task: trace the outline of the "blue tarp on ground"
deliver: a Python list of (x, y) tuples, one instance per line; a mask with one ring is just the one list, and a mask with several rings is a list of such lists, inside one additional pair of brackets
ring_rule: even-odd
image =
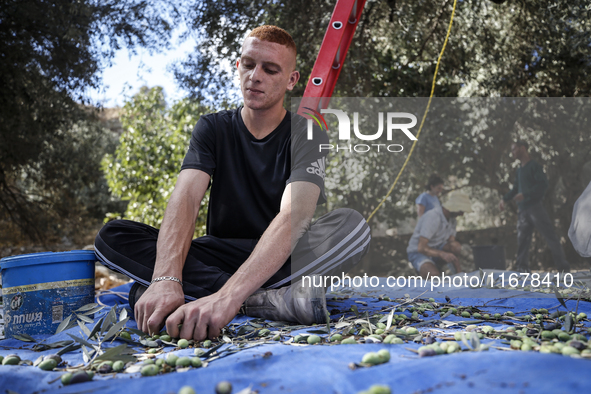
[[(62, 387), (58, 377), (64, 372), (46, 372), (31, 366), (0, 366), (0, 392), (35, 393), (119, 393), (124, 392), (175, 393), (183, 385), (190, 385), (199, 393), (213, 393), (217, 382), (228, 379), (233, 385), (235, 393), (249, 386), (260, 393), (356, 393), (374, 384), (387, 384), (397, 393), (462, 393), (471, 391), (509, 393), (576, 393), (589, 392), (591, 385), (591, 360), (558, 355), (496, 349), (495, 347), (509, 348), (499, 340), (483, 340), (494, 347), (484, 352), (466, 352), (421, 358), (407, 348), (418, 349), (420, 344), (409, 342), (398, 346), (379, 343), (350, 345), (314, 345), (294, 346), (269, 340), (266, 344), (248, 349), (210, 362), (208, 367), (150, 377), (141, 377), (139, 373), (98, 376), (91, 382)], [(442, 303), (447, 295), (455, 305), (474, 305), (489, 313), (512, 311), (518, 314), (528, 311), (532, 308), (564, 309), (554, 295), (532, 293), (526, 298), (524, 291), (493, 289), (466, 289), (448, 288), (431, 295)], [(361, 314), (366, 310), (377, 311), (393, 303), (371, 297), (373, 289), (356, 289), (350, 299), (329, 302), (329, 309), (344, 311), (356, 304)], [(0, 356), (16, 353), (24, 359), (36, 360), (40, 354), (53, 354), (55, 349), (39, 353), (30, 350), (31, 344), (12, 339), (0, 340)], [(391, 354), (390, 362), (368, 368), (350, 369), (349, 363), (359, 363), (365, 353), (387, 348)], [(378, 292), (393, 299), (407, 294), (414, 297), (422, 293), (423, 289), (383, 287)], [(79, 350), (63, 355), (70, 366), (82, 363), (82, 354)], [(55, 336), (43, 336), (35, 339), (44, 339), (47, 343), (70, 339), (65, 332)], [(584, 312), (591, 316), (591, 303), (582, 300), (578, 305), (578, 312)], [(104, 303), (111, 305), (122, 302), (116, 296), (101, 297)], [(444, 336), (461, 328), (456, 326), (445, 329), (436, 328)], [(193, 348), (175, 351), (179, 355), (193, 356)], [(569, 309), (577, 309), (577, 301), (566, 301)], [(66, 331), (72, 334), (82, 336), (78, 327)], [(508, 326), (504, 323), (496, 324), (484, 323), (499, 329)], [(424, 325), (418, 329), (434, 331), (432, 326)], [(438, 319), (440, 315), (430, 315), (422, 320)], [(454, 316), (449, 316), (444, 320), (467, 320)], [(238, 316), (234, 322), (246, 321), (245, 316)], [(116, 290), (127, 291), (129, 284)], [(130, 321), (127, 327), (135, 327), (135, 322)], [(361, 292), (366, 292), (369, 297), (360, 297)], [(174, 347), (169, 347), (164, 350), (170, 352)], [(364, 301), (365, 305), (354, 301)]]

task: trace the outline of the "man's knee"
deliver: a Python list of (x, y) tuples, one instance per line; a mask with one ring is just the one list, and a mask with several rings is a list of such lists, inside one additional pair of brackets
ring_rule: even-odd
[(424, 279), (427, 279), (428, 277), (439, 276), (441, 273), (437, 267), (433, 262), (427, 261), (420, 266), (419, 271), (420, 276)]
[(303, 267), (312, 264), (315, 268), (316, 273), (323, 274), (327, 272), (340, 271), (346, 272), (359, 262), (369, 249), (371, 237), (370, 229), (364, 217), (356, 211), (346, 208), (340, 208), (326, 214), (313, 223), (309, 231), (301, 238), (292, 255), (292, 267)]

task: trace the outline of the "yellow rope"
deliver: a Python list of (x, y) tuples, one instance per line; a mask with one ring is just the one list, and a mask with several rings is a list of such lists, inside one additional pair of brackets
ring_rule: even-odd
[(370, 215), (367, 220), (368, 223), (390, 195), (394, 189), (411, 156), (418, 141), (418, 138), (421, 132), (433, 97), (436, 83), (436, 79), (440, 64), (440, 62), (445, 50), (451, 30), (456, 7), (457, 0), (454, 0), (452, 12), (445, 40), (437, 61), (435, 72), (433, 78), (432, 87), (428, 103), (426, 108), (418, 131), (415, 137), (417, 138), (413, 143), (410, 151), (405, 161), (394, 182), (386, 195)]

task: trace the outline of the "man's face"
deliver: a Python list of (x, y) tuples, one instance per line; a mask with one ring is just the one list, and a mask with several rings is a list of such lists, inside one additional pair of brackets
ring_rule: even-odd
[(437, 184), (439, 185), (431, 186), (430, 188), (432, 193), (437, 196), (441, 195), (444, 189), (444, 185), (442, 184)]
[(295, 53), (284, 45), (260, 40), (253, 37), (248, 37), (243, 44), (241, 57), (236, 64), (238, 69), (245, 106), (254, 110), (263, 110), (270, 109), (278, 103), (282, 103), (286, 90), (292, 90), (299, 78), (299, 73), (295, 70)]
[(516, 159), (521, 159), (523, 150), (525, 148), (516, 144), (512, 144), (511, 149), (512, 156)]

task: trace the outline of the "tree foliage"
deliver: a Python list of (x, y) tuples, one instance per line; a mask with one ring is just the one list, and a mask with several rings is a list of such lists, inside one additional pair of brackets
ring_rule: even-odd
[[(0, 208), (0, 220), (10, 217), (32, 239), (44, 239), (48, 229), (40, 227), (40, 223), (49, 222), (60, 216), (51, 202), (43, 203), (44, 196), (60, 195), (62, 189), (77, 189), (77, 177), (86, 177), (96, 172), (96, 166), (90, 173), (56, 177), (57, 183), (49, 180), (59, 171), (61, 165), (49, 152), (61, 151), (65, 155), (60, 159), (68, 161), (70, 149), (76, 151), (77, 130), (89, 117), (88, 111), (84, 111), (79, 102), (84, 100), (86, 89), (100, 85), (100, 70), (109, 63), (116, 50), (124, 46), (132, 49), (139, 46), (155, 49), (167, 45), (171, 30), (169, 19), (175, 16), (174, 9), (165, 1), (124, 0), (7, 0), (0, 3), (0, 84), (2, 91), (0, 95)], [(86, 168), (74, 165), (70, 168), (82, 170)], [(28, 189), (22, 189), (25, 182)]]
[[(580, 125), (584, 118), (583, 103), (578, 112), (561, 111), (551, 103), (521, 101), (516, 108), (505, 105), (490, 108), (471, 105), (461, 122), (435, 110), (429, 116), (411, 163), (400, 179), (394, 193), (378, 215), (378, 219), (394, 225), (404, 217), (414, 216), (414, 199), (421, 191), (430, 173), (438, 172), (446, 179), (448, 188), (465, 188), (479, 204), (479, 210), (490, 218), (485, 225), (514, 223), (515, 210), (500, 214), (496, 206), (499, 198), (511, 185), (515, 163), (508, 153), (513, 140), (520, 138), (531, 142), (533, 158), (544, 164), (550, 180), (550, 190), (545, 202), (551, 216), (558, 218), (558, 234), (565, 239), (573, 204), (586, 183), (576, 169), (591, 161), (589, 141)], [(500, 4), (486, 0), (458, 1), (451, 36), (440, 67), (435, 92), (435, 97), (586, 97), (591, 87), (591, 28), (591, 7), (587, 1), (527, 0), (508, 1)], [(343, 97), (425, 97), (430, 95), (432, 78), (451, 15), (453, 0), (439, 2), (402, 0), (396, 1), (368, 0), (333, 96)], [(188, 24), (199, 33), (200, 41), (195, 51), (174, 69), (181, 84), (198, 97), (214, 101), (227, 96), (233, 83), (232, 62), (239, 56), (242, 40), (249, 30), (264, 23), (278, 25), (292, 34), (298, 48), (298, 68), (304, 78), (290, 96), (301, 97), (334, 8), (335, 1), (251, 1), (228, 0), (217, 2), (184, 2)], [(332, 188), (332, 205), (344, 204), (356, 208), (367, 216), (386, 193), (401, 165), (398, 157), (377, 165), (369, 159), (356, 170), (345, 155), (333, 155), (328, 175)], [(356, 173), (376, 174), (355, 181)], [(567, 121), (569, 115), (578, 117), (577, 122)], [(546, 110), (558, 111), (552, 119)], [(537, 242), (536, 249), (543, 250), (543, 242)], [(570, 260), (577, 259), (567, 247)], [(566, 123), (559, 128), (558, 118)]]
[[(103, 167), (110, 188), (114, 195), (128, 202), (125, 213), (110, 213), (109, 218), (121, 217), (145, 223), (156, 227), (160, 227), (168, 200), (174, 188), (180, 167), (188, 147), (192, 130), (201, 115), (211, 112), (211, 109), (188, 99), (180, 100), (167, 108), (161, 87), (150, 89), (144, 88), (125, 104), (121, 118), (124, 130), (115, 153), (104, 158)], [(200, 213), (196, 229), (196, 236), (205, 234), (206, 209)], [(207, 207), (209, 192), (204, 199), (203, 205)]]

